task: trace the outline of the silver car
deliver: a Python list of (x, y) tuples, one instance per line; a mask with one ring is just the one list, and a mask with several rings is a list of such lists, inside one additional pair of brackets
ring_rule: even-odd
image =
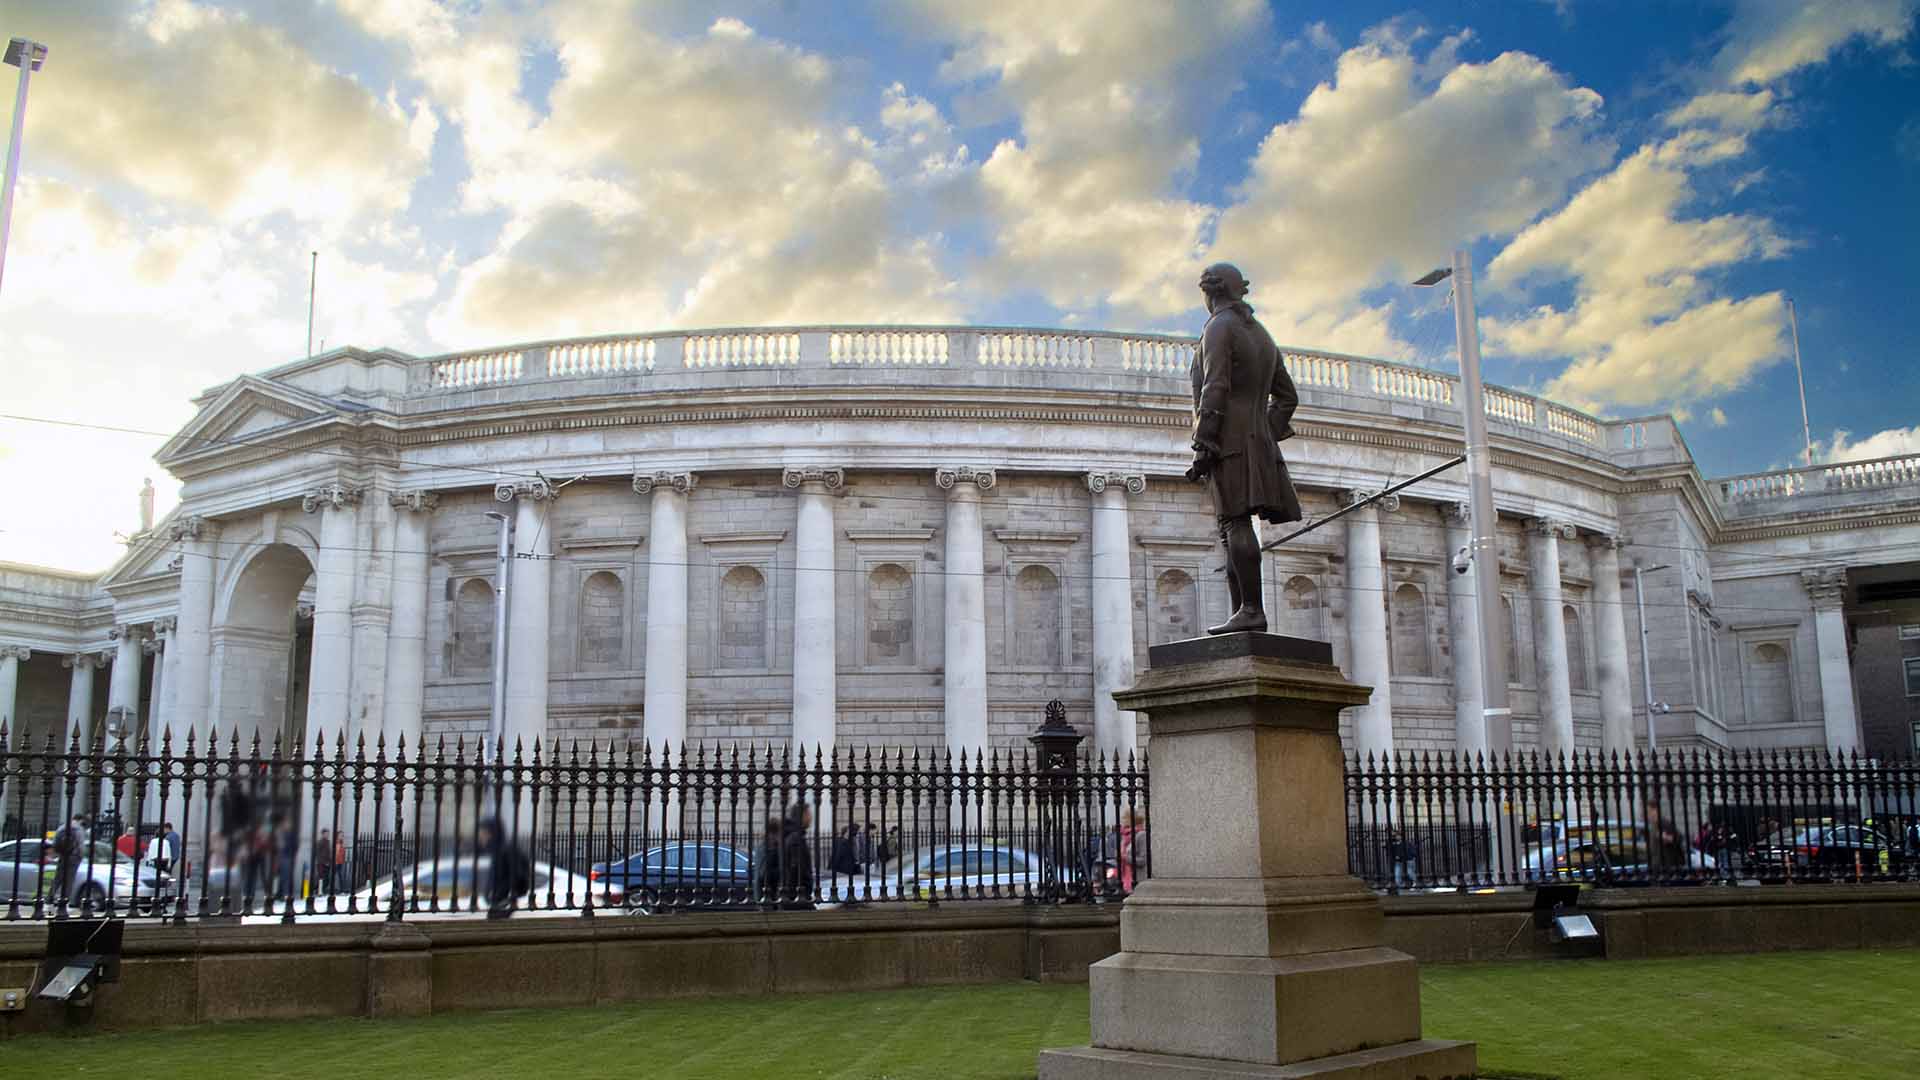
[[(141, 909), (167, 893), (171, 886), (155, 868), (120, 854), (108, 843), (96, 841), (74, 861), (72, 888), (68, 898), (70, 911), (105, 911), (110, 900), (115, 907)], [(59, 899), (52, 894), (58, 867), (52, 839), (23, 838), (0, 844), (0, 900), (24, 905), (39, 901), (44, 909), (54, 907)]]
[(1041, 884), (1043, 869), (1040, 857), (1019, 848), (1001, 845), (938, 845), (921, 848), (909, 855), (855, 875), (839, 874), (821, 882), (820, 892), (822, 901), (877, 902), (989, 897), (1020, 898)]

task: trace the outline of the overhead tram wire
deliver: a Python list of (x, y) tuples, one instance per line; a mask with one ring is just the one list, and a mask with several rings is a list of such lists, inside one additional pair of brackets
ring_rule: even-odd
[[(285, 449), (292, 452), (339, 458), (358, 464), (367, 463), (353, 452), (315, 448), (277, 447), (266, 439), (194, 437), (188, 441), (209, 446), (227, 446), (257, 449)], [(176, 438), (177, 434), (105, 424), (0, 412), (0, 419), (168, 439)], [(521, 480), (543, 479), (539, 470), (527, 472), (481, 466), (422, 461), (393, 457), (380, 464), (410, 465), (419, 468), (463, 472), (506, 479)], [(1635, 542), (1634, 546), (1657, 550), (1728, 556), (1804, 564), (1805, 558), (1772, 552)], [(945, 497), (870, 493), (859, 496), (863, 499), (945, 506)], [(1009, 498), (998, 500), (1000, 506), (1058, 510), (1059, 502)], [(1425, 529), (1421, 523), (1382, 521), (1381, 527)], [(604, 477), (577, 476), (570, 484), (582, 479), (613, 482), (621, 478), (615, 474)], [(784, 497), (782, 492), (751, 492), (751, 497), (771, 499)], [(294, 491), (280, 497), (284, 499), (296, 498), (301, 491)], [(1365, 484), (1373, 481), (1357, 479), (1340, 483)], [(764, 469), (775, 472), (782, 466), (773, 463)], [(1430, 497), (1413, 494), (1413, 498)]]

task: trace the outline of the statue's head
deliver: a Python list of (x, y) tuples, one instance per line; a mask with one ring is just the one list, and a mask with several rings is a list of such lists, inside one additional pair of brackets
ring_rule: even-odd
[(1199, 285), (1204, 295), (1224, 297), (1229, 300), (1240, 300), (1248, 293), (1250, 284), (1238, 268), (1230, 263), (1216, 263), (1202, 270)]

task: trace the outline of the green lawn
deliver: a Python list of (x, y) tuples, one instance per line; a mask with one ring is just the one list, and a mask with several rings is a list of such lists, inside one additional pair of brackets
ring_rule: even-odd
[[(204, 1077), (217, 1075), (424, 1080), (437, 1077), (559, 1075), (738, 1080), (755, 1077), (959, 1080), (1032, 1077), (1036, 1050), (1088, 1040), (1086, 988), (1015, 984), (990, 987), (641, 1004), (630, 1006), (449, 1015), (414, 1021), (262, 1022), (124, 1035), (38, 1036), (0, 1044), (1, 1071), (16, 1076)], [(1438, 967), (1424, 971), (1426, 1028), (1431, 1036), (1478, 1040), (1484, 1072), (1587, 1080), (1675, 1077), (1920, 1077), (1920, 953), (1835, 952), (1613, 963), (1601, 961)]]

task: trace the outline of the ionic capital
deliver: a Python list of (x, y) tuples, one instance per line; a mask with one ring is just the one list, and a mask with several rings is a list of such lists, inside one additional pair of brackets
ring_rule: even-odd
[(18, 645), (0, 645), (0, 661), (9, 660), (24, 662), (30, 659), (32, 654), (31, 650), (28, 646)]
[(1135, 495), (1143, 494), (1146, 488), (1146, 479), (1144, 474), (1112, 472), (1088, 472), (1084, 478), (1090, 492), (1094, 494), (1104, 493), (1110, 485), (1123, 487), (1128, 494)]
[(1846, 571), (1844, 567), (1822, 567), (1801, 571), (1801, 577), (1805, 588), (1816, 609), (1837, 609), (1844, 604), (1846, 585)]
[(1472, 522), (1471, 503), (1467, 501), (1454, 501), (1441, 504), (1441, 511), (1445, 521), (1453, 525), (1470, 526)]
[(207, 519), (197, 515), (190, 515), (172, 520), (168, 528), (169, 539), (176, 542), (183, 540), (198, 540), (204, 538), (211, 538), (214, 533), (214, 524)]
[(177, 617), (157, 617), (152, 624), (152, 633), (157, 638), (170, 638), (177, 630)]
[(420, 490), (390, 492), (388, 496), (389, 505), (396, 509), (425, 513), (430, 513), (436, 509), (439, 495), (435, 492)]
[(821, 485), (829, 492), (839, 491), (845, 486), (845, 469), (809, 466), (807, 467), (788, 467), (783, 470), (782, 477), (783, 486), (789, 489), (797, 489), (809, 484)]
[(156, 656), (163, 654), (166, 646), (166, 640), (158, 636), (149, 636), (141, 642), (141, 650), (145, 655)]
[(1530, 535), (1545, 537), (1549, 536), (1570, 540), (1575, 538), (1576, 530), (1574, 526), (1561, 520), (1548, 518), (1530, 518), (1525, 521), (1525, 526)]
[(543, 478), (536, 477), (532, 479), (498, 483), (495, 489), (495, 497), (498, 502), (507, 503), (517, 499), (539, 501), (545, 501), (557, 498), (558, 490)]
[(1617, 551), (1627, 546), (1630, 541), (1623, 534), (1615, 533), (1597, 533), (1589, 535), (1586, 539), (1587, 546), (1594, 550), (1612, 550)]
[(301, 504), (303, 512), (313, 513), (324, 509), (343, 509), (359, 504), (364, 493), (364, 488), (347, 486), (336, 482), (312, 489), (303, 494)]
[(970, 466), (941, 467), (935, 470), (934, 481), (937, 487), (948, 492), (970, 485), (982, 492), (991, 490), (997, 482), (995, 471), (991, 468)]
[(62, 665), (65, 669), (88, 670), (106, 667), (110, 662), (110, 658), (105, 654), (85, 652), (68, 655), (62, 658)]
[(688, 495), (697, 486), (697, 475), (691, 472), (658, 471), (650, 473), (635, 472), (632, 479), (633, 490), (638, 494), (650, 494), (656, 487), (667, 488), (681, 495)]
[(109, 629), (109, 636), (111, 640), (118, 641), (125, 639), (139, 640), (143, 635), (141, 627), (131, 624), (116, 624)]
[(312, 603), (298, 603), (296, 606), (296, 618), (302, 620), (309, 620), (314, 617), (316, 610), (316, 605)]
[[(1342, 494), (1346, 506), (1356, 506), (1379, 494), (1381, 489), (1356, 489), (1346, 489)], [(1379, 499), (1372, 504), (1376, 509), (1387, 512), (1397, 512), (1400, 508), (1400, 495), (1394, 494)]]

